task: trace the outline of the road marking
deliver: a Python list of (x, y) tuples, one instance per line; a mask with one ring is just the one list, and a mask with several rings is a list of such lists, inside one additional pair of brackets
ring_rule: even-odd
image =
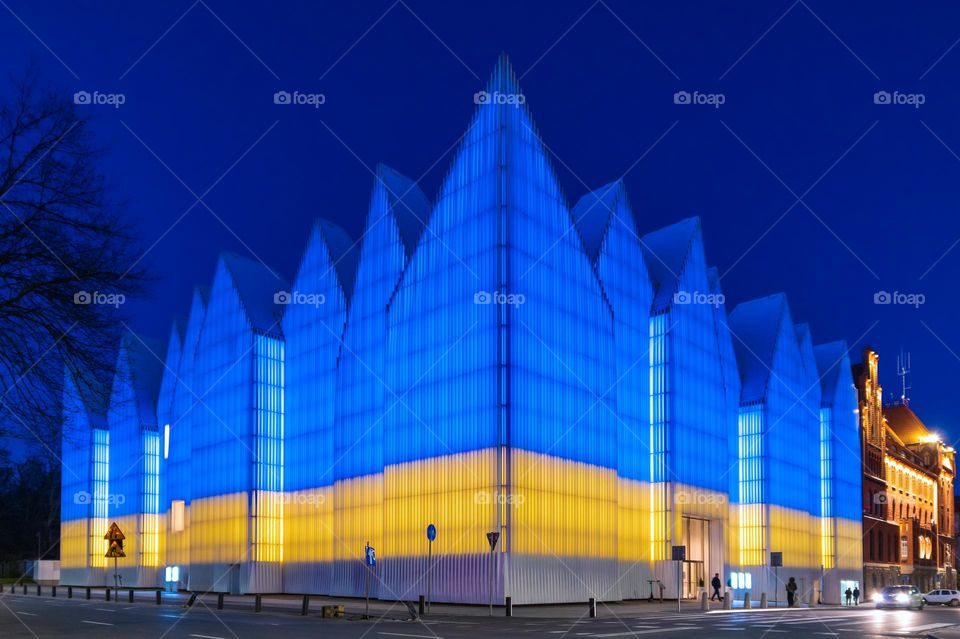
[(111, 612), (112, 613), (116, 611), (113, 609), (99, 608), (95, 608), (95, 610), (107, 612)]
[(191, 637), (195, 637), (199, 639), (225, 639), (221, 637), (207, 635), (197, 634), (191, 634), (189, 636)]
[(675, 631), (701, 629), (699, 626), (678, 626), (676, 627), (651, 629), (649, 630), (640, 630), (628, 632), (597, 634), (591, 635), (594, 637), (616, 637), (640, 635), (658, 633), (662, 633)]
[(80, 622), (84, 623), (96, 625), (111, 626), (115, 625), (111, 623), (86, 620), (83, 620)]
[(37, 616), (36, 613), (32, 613), (23, 611), (15, 611), (15, 614), (21, 615), (36, 616)]
[(378, 634), (383, 635), (395, 636), (408, 637), (417, 637), (425, 639), (442, 639), (441, 637), (437, 637), (434, 635), (426, 635), (410, 634), (400, 633), (382, 632), (378, 632)]

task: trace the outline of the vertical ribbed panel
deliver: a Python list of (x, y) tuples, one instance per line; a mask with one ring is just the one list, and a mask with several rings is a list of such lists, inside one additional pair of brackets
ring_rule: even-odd
[(313, 226), (291, 293), (293, 297), (283, 316), (286, 362), (284, 458), (284, 590), (296, 593), (326, 593), (329, 588), (329, 565), (333, 548), (333, 473), (337, 459), (334, 447), (337, 365), (346, 314), (346, 301), (337, 277), (337, 270), (318, 223)]
[[(398, 217), (400, 207), (406, 216), (411, 215), (406, 195), (420, 192), (410, 181), (399, 180), (384, 167), (379, 167), (373, 190), (361, 247), (354, 294), (350, 302), (339, 365), (333, 471), (336, 498), (333, 527), (333, 567), (330, 586), (332, 594), (360, 596), (364, 593), (363, 553), (367, 542), (376, 549), (380, 548), (383, 523), (383, 477), (386, 442), (385, 425), (393, 411), (407, 411), (387, 375), (387, 306), (400, 278), (406, 259)], [(378, 596), (380, 580), (372, 580), (371, 593)], [(411, 212), (422, 219), (428, 213), (420, 210)]]

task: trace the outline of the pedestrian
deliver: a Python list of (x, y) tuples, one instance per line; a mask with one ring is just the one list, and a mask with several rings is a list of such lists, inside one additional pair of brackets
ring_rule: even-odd
[(853, 591), (848, 587), (845, 592), (845, 605), (850, 606), (852, 602), (853, 596)]
[(859, 605), (860, 592), (858, 586), (855, 586), (855, 587), (853, 591), (853, 595), (854, 605), (857, 606)]
[(711, 596), (711, 602), (716, 596), (717, 600), (722, 600), (720, 590), (722, 583), (719, 577), (719, 573), (715, 573), (715, 575), (711, 581), (711, 585), (713, 589), (713, 593)]
[(795, 602), (795, 594), (798, 587), (796, 581), (794, 577), (790, 577), (786, 586), (787, 597), (788, 607), (793, 607)]

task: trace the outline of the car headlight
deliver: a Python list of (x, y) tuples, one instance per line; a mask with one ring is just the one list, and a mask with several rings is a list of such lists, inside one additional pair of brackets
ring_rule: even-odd
[(900, 603), (908, 603), (910, 600), (910, 596), (904, 593), (901, 593), (896, 596), (896, 601)]
[(875, 602), (879, 602), (883, 600), (882, 594), (878, 593), (874, 593), (872, 596), (872, 600)]

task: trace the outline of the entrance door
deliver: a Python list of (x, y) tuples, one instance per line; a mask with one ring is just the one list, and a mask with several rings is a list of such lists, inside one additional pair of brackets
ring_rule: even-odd
[(701, 580), (705, 587), (709, 579), (706, 572), (710, 564), (709, 547), (710, 535), (709, 537), (710, 520), (684, 516), (682, 522), (683, 546), (685, 544), (687, 561), (683, 564), (683, 597), (688, 598), (696, 598), (700, 591)]
[(700, 591), (702, 582), (705, 586), (704, 573), (704, 565), (702, 561), (685, 561), (683, 564), (683, 598), (696, 598)]

